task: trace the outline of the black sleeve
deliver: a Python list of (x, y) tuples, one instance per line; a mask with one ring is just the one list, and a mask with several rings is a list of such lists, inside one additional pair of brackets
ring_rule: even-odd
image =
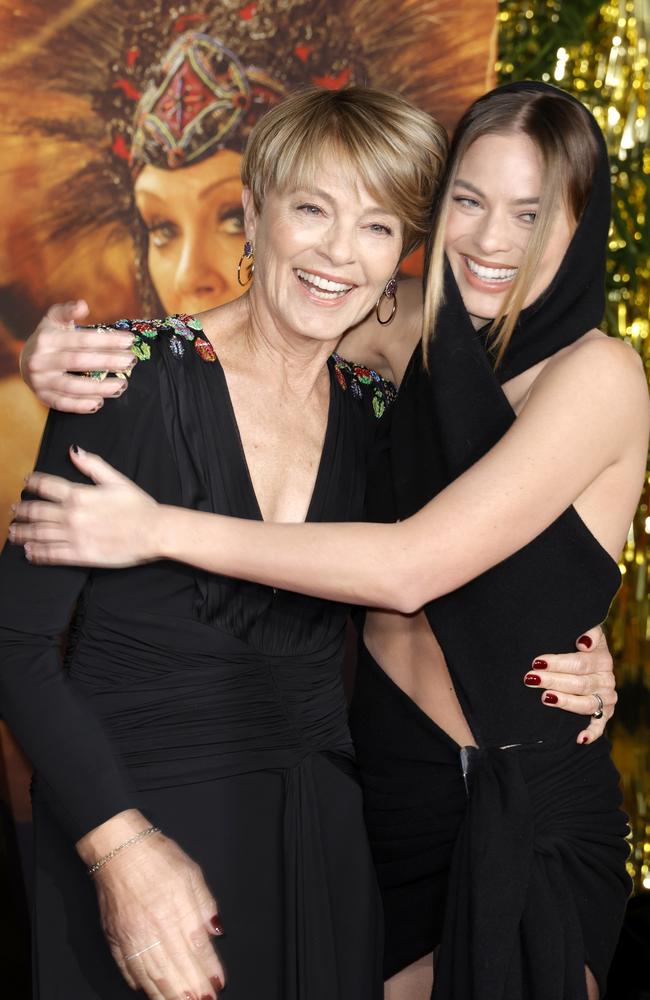
[[(69, 682), (61, 663), (62, 638), (91, 571), (75, 567), (31, 565), (25, 558), (22, 547), (6, 544), (0, 558), (0, 712), (36, 769), (39, 791), (74, 841), (115, 814), (138, 805), (97, 717)], [(69, 460), (68, 447), (74, 443), (95, 452), (133, 478), (142, 426), (147, 423), (147, 397), (152, 395), (152, 371), (141, 379), (138, 365), (132, 381), (142, 383), (117, 400), (108, 401), (98, 413), (86, 416), (50, 412), (35, 468), (79, 482), (86, 481)]]

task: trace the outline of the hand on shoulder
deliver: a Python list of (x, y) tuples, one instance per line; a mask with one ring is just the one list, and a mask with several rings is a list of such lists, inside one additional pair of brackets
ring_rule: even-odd
[(26, 384), (46, 406), (61, 411), (81, 414), (94, 412), (102, 406), (105, 399), (121, 395), (125, 388), (124, 384), (116, 386), (114, 380), (99, 380), (82, 376), (88, 371), (117, 371), (126, 369), (134, 360), (130, 349), (134, 338), (129, 331), (121, 332), (90, 329), (78, 326), (88, 315), (88, 307), (84, 300), (51, 306), (27, 341), (21, 354), (20, 367), (22, 377)]

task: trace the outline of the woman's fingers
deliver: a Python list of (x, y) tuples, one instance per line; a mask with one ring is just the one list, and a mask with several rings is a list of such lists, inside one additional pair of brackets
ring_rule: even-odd
[(32, 563), (36, 565), (59, 565), (90, 566), (94, 565), (92, 560), (84, 558), (83, 554), (66, 543), (48, 542), (29, 542), (24, 545), (25, 557)]
[(102, 379), (64, 372), (50, 373), (39, 380), (39, 386), (42, 394), (46, 392), (65, 396), (85, 398), (107, 398), (120, 395), (128, 385), (127, 378), (109, 377)]
[(134, 339), (133, 334), (128, 331), (105, 329), (87, 329), (75, 326), (86, 317), (88, 309), (84, 301), (53, 305), (24, 346), (20, 361), (21, 374), (26, 383), (45, 404), (59, 410), (77, 412), (92, 412), (100, 406), (103, 399), (120, 394), (114, 384), (116, 379), (106, 379), (102, 382), (95, 379), (82, 379), (70, 372), (83, 373), (93, 371), (128, 371), (136, 362), (131, 349)]
[(74, 384), (73, 380), (79, 381), (82, 373), (97, 371), (121, 371), (131, 367), (136, 360), (129, 347), (113, 342), (111, 346), (78, 342), (82, 338), (87, 337), (88, 333), (84, 331), (74, 331), (64, 334), (58, 334), (55, 343), (51, 342), (47, 349), (33, 354), (23, 365), (33, 378), (46, 375), (60, 375), (65, 378), (66, 373), (77, 372), (77, 375), (67, 375), (68, 384)]
[(45, 375), (41, 379), (27, 382), (31, 389), (35, 392), (42, 403), (50, 408), (61, 412), (92, 413), (100, 409), (106, 399), (119, 398), (128, 388), (128, 380), (122, 379), (108, 378), (101, 380), (63, 373)]
[(42, 324), (49, 320), (54, 324), (65, 327), (82, 321), (88, 315), (89, 309), (87, 302), (83, 299), (79, 299), (55, 304), (48, 309), (45, 318), (40, 322)]
[[(181, 936), (180, 928), (175, 934), (171, 934), (163, 939), (165, 954), (169, 956), (174, 968), (180, 996), (186, 991), (196, 996), (197, 1000), (205, 996), (213, 997), (214, 993), (210, 980), (217, 972), (217, 964), (213, 946), (205, 930), (201, 930), (201, 941), (196, 936), (196, 944), (191, 940), (197, 933), (193, 931), (188, 936)], [(212, 962), (209, 961), (211, 952), (213, 958)]]
[(200, 954), (204, 969), (213, 986), (216, 979), (221, 989), (225, 986), (226, 978), (224, 969), (214, 945), (214, 939), (223, 936), (224, 930), (219, 914), (218, 905), (204, 878), (201, 868), (197, 865), (190, 873), (192, 888), (199, 915), (202, 922), (200, 927), (190, 935), (190, 943)]
[[(577, 652), (565, 654), (543, 654), (534, 660), (524, 679), (524, 683), (531, 687), (536, 687), (543, 691), (542, 702), (550, 708), (558, 708), (591, 717), (588, 725), (577, 736), (577, 743), (588, 744), (602, 736), (608, 721), (612, 717), (617, 700), (612, 659), (602, 627), (596, 626), (582, 634), (576, 641)], [(602, 717), (593, 719), (593, 714), (600, 711), (602, 700)]]
[(580, 696), (591, 696), (595, 693), (599, 693), (604, 698), (615, 691), (614, 676), (610, 673), (572, 674), (538, 667), (529, 671), (524, 678), (524, 683), (530, 688), (536, 687), (542, 690), (551, 690), (558, 693)]
[[(559, 708), (577, 714), (588, 716), (592, 716), (600, 710), (600, 703), (593, 694), (587, 695), (575, 695), (562, 692), (554, 688), (548, 688), (541, 696), (542, 702), (552, 708)], [(603, 717), (610, 718), (613, 713), (617, 698), (616, 691), (603, 689), (602, 695), (598, 692), (603, 705)]]
[(27, 523), (23, 524), (13, 524), (9, 526), (8, 537), (13, 544), (25, 545), (33, 542), (52, 543), (63, 544), (66, 540), (66, 532), (61, 526), (54, 523), (40, 523), (36, 525)]
[(137, 962), (142, 962), (142, 973), (140, 979), (141, 984), (147, 995), (157, 999), (158, 995), (167, 1000), (178, 1000), (185, 995), (200, 997), (202, 993), (196, 993), (197, 981), (200, 977), (196, 970), (184, 962), (177, 963), (178, 952), (175, 956), (170, 950), (168, 942), (162, 940), (160, 947), (144, 954)]
[(208, 997), (212, 1000), (215, 995), (214, 988), (190, 949), (183, 945), (183, 937), (180, 928), (175, 928), (139, 949), (135, 944), (136, 951), (125, 954), (125, 946), (115, 941), (111, 946), (111, 952), (127, 983), (133, 989), (142, 989), (150, 1000), (179, 1000), (184, 996), (192, 996), (199, 1000)]
[(64, 478), (41, 472), (32, 472), (25, 479), (25, 490), (43, 499), (60, 503), (65, 502), (74, 494), (91, 488), (83, 484), (72, 483)]
[(212, 927), (208, 933), (204, 925), (189, 933), (186, 943), (191, 951), (195, 959), (199, 964), (206, 982), (214, 989), (217, 982), (221, 990), (225, 985), (225, 973), (224, 969), (214, 945), (214, 937), (216, 933)]
[(100, 456), (73, 445), (70, 450), (70, 457), (74, 465), (97, 485), (109, 485), (124, 486), (140, 492), (138, 487), (134, 483), (108, 463)]
[(542, 704), (551, 709), (559, 709), (591, 717), (586, 728), (579, 732), (575, 742), (582, 744), (588, 744), (603, 736), (607, 723), (613, 715), (618, 696), (614, 687), (608, 686), (607, 675), (601, 675), (602, 681), (596, 692), (600, 695), (603, 705), (603, 715), (600, 719), (593, 718), (593, 714), (600, 710), (600, 702), (591, 694), (580, 695), (563, 692), (556, 687), (546, 684), (544, 692), (541, 696)]
[(12, 510), (14, 522), (18, 524), (22, 522), (31, 523), (37, 522), (42, 523), (56, 523), (60, 522), (63, 516), (63, 509), (59, 503), (53, 503), (49, 501), (20, 501), (12, 506)]
[(207, 884), (199, 865), (194, 865), (189, 871), (190, 884), (196, 908), (195, 925), (187, 936), (187, 944), (201, 964), (204, 974), (213, 987), (217, 981), (222, 989), (225, 984), (225, 973), (214, 944), (214, 938), (222, 936), (224, 931), (219, 915), (217, 903)]
[(591, 719), (588, 726), (578, 734), (576, 741), (579, 744), (585, 745), (592, 743), (603, 735), (608, 721), (608, 717), (605, 713), (602, 719)]
[(131, 989), (136, 990), (139, 986), (134, 977), (128, 963), (125, 959), (122, 949), (119, 945), (114, 945), (109, 942), (109, 946), (113, 957), (125, 980)]
[(211, 942), (204, 930), (201, 950), (190, 946), (178, 926), (164, 933), (155, 946), (144, 949), (142, 954), (124, 958), (122, 962), (118, 961), (120, 968), (124, 967), (126, 981), (136, 982), (136, 988), (142, 988), (152, 1000), (162, 996), (166, 1000), (179, 1000), (183, 997), (191, 997), (197, 1000), (212, 999), (216, 996), (216, 982), (212, 982), (218, 974), (206, 969), (200, 952), (209, 950), (214, 954)]

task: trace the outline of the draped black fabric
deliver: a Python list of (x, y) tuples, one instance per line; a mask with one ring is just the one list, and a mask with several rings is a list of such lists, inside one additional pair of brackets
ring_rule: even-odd
[[(480, 750), (455, 749), (457, 779), (450, 797), (449, 738), (420, 719), (421, 742), (432, 741), (439, 749), (420, 753), (419, 782), (427, 791), (413, 790), (398, 808), (397, 778), (404, 773), (413, 741), (402, 698), (385, 690), (380, 703), (401, 704), (400, 712), (373, 714), (379, 685), (375, 666), (364, 658), (351, 721), (366, 791), (366, 816), (384, 899), (387, 931), (386, 974), (393, 973), (440, 943), (440, 920), (430, 913), (446, 907), (434, 995), (437, 1000), (576, 1000), (585, 997), (584, 963), (591, 966), (602, 992), (630, 884), (625, 871), (625, 826), (617, 780), (603, 741), (593, 747), (578, 747), (574, 740), (585, 719), (565, 712), (551, 712), (521, 681), (533, 658), (543, 652), (571, 651), (580, 633), (604, 619), (621, 579), (616, 563), (594, 537), (573, 507), (527, 546), (472, 582), (426, 606), (426, 615), (443, 651), (460, 702)], [(594, 120), (589, 121), (598, 146), (598, 163), (588, 202), (556, 277), (543, 295), (522, 313), (500, 367), (495, 372), (489, 331), (475, 332), (447, 264), (445, 300), (429, 350), (429, 372), (424, 371), (421, 348), (413, 355), (393, 411), (391, 448), (395, 513), (402, 520), (419, 509), (496, 444), (516, 419), (501, 384), (568, 346), (600, 323), (604, 305), (604, 267), (610, 205), (608, 160), (604, 141)], [(542, 84), (519, 83), (502, 89), (535, 91), (543, 102), (554, 89)], [(427, 913), (418, 916), (418, 893), (424, 885), (436, 896)], [(459, 819), (456, 798), (465, 771), (468, 806)], [(398, 921), (408, 924), (412, 948), (402, 934), (393, 947), (391, 931)], [(380, 745), (371, 737), (374, 729), (391, 719), (390, 736)], [(444, 821), (429, 817), (434, 788)], [(380, 482), (370, 487), (392, 503), (389, 493)], [(387, 822), (400, 808), (410, 822)], [(451, 883), (447, 893), (442, 872), (447, 868)]]
[[(20, 548), (5, 546), (0, 563), (1, 711), (35, 765), (36, 887), (35, 975), (39, 1000), (124, 1000), (132, 994), (117, 972), (101, 933), (92, 886), (74, 851), (74, 840), (124, 808), (138, 807), (197, 860), (218, 900), (227, 935), (220, 944), (233, 1000), (331, 1000), (376, 1000), (381, 994), (382, 930), (377, 886), (363, 823), (361, 795), (341, 678), (346, 606), (205, 574), (169, 561), (109, 572), (29, 565)], [(192, 345), (192, 330), (177, 322), (150, 341), (151, 359), (137, 364), (128, 392), (90, 418), (50, 413), (37, 468), (80, 480), (66, 455), (71, 442), (100, 454), (161, 502), (260, 519), (223, 371), (217, 359), (206, 360)], [(381, 425), (378, 415), (391, 392), (379, 379), (334, 357), (329, 360), (330, 402), (323, 451), (307, 518), (352, 521), (364, 516), (367, 459)], [(77, 604), (64, 670), (60, 666), (60, 636)]]

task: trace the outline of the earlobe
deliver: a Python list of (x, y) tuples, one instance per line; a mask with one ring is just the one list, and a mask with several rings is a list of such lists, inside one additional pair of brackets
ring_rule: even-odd
[(254, 241), (257, 217), (255, 208), (253, 195), (250, 188), (244, 187), (242, 191), (242, 204), (244, 212), (244, 220), (245, 234), (248, 240)]

